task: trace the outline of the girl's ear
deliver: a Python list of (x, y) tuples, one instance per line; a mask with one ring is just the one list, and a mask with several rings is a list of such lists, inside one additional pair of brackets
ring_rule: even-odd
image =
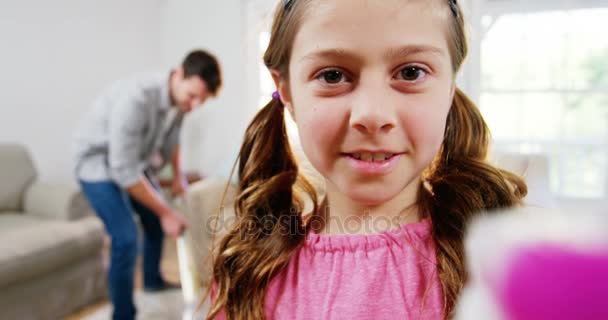
[(271, 75), (275, 83), (275, 85), (280, 96), (281, 101), (286, 108), (287, 108), (295, 122), (295, 115), (293, 106), (290, 93), (288, 81), (283, 78), (277, 70), (270, 70)]

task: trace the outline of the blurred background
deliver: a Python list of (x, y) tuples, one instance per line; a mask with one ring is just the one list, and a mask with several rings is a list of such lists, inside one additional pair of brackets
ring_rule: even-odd
[[(219, 97), (188, 117), (183, 132), (185, 168), (207, 175), (227, 176), (246, 125), (258, 108), (269, 99), (273, 86), (260, 58), (268, 42), (268, 31), (275, 0), (135, 0), (123, 1), (59, 0), (50, 2), (40, 0), (4, 1), (0, 2), (0, 37), (2, 44), (0, 55), (0, 142), (16, 142), (28, 146), (43, 179), (51, 181), (71, 181), (69, 143), (76, 122), (98, 93), (112, 81), (135, 73), (153, 70), (165, 70), (176, 65), (190, 49), (200, 47), (216, 53), (224, 69), (225, 86)], [(471, 54), (459, 80), (460, 85), (479, 105), (493, 132), (495, 150), (543, 154), (548, 157), (550, 169), (549, 186), (555, 196), (564, 201), (605, 201), (608, 193), (608, 35), (608, 0), (469, 0), (462, 1), (468, 16)]]
[[(227, 176), (245, 127), (255, 112), (270, 96), (273, 86), (260, 58), (268, 42), (268, 31), (275, 0), (167, 0), (93, 1), (59, 0), (50, 2), (40, 0), (4, 1), (0, 2), (0, 37), (3, 46), (0, 52), (0, 142), (16, 142), (26, 145), (32, 153), (42, 178), (51, 181), (71, 181), (69, 143), (76, 122), (97, 94), (112, 81), (135, 73), (153, 70), (164, 70), (177, 64), (188, 50), (199, 47), (210, 50), (218, 56), (224, 69), (225, 87), (219, 97), (188, 117), (183, 132), (185, 168), (209, 175)], [(546, 154), (550, 162), (550, 190), (562, 200), (606, 201), (608, 192), (608, 1), (603, 0), (463, 0), (468, 17), (471, 52), (460, 79), (460, 86), (478, 103), (492, 130), (496, 150)]]
[[(258, 109), (270, 100), (274, 87), (261, 58), (269, 40), (269, 28), (273, 9), (278, 0), (54, 0), (0, 0), (0, 144), (20, 144), (29, 151), (40, 181), (51, 184), (75, 184), (71, 168), (71, 141), (76, 124), (97, 95), (113, 81), (141, 72), (166, 71), (176, 66), (190, 49), (201, 48), (216, 54), (223, 69), (224, 86), (218, 98), (211, 100), (186, 118), (182, 132), (183, 165), (186, 171), (209, 177), (227, 178), (238, 151), (245, 128)], [(459, 0), (467, 15), (471, 53), (458, 78), (459, 86), (478, 104), (493, 133), (492, 155), (509, 154), (506, 167), (526, 176), (535, 196), (545, 198), (537, 203), (585, 210), (589, 208), (606, 208), (608, 201), (608, 0)], [(288, 121), (290, 134), (296, 136), (294, 123)]]

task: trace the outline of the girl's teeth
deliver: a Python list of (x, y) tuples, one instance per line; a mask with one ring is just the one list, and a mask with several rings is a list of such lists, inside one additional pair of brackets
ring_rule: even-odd
[(370, 153), (364, 153), (362, 154), (361, 155), (361, 160), (370, 162), (373, 161), (373, 155)]
[(381, 153), (374, 153), (373, 156), (373, 161), (377, 162), (386, 160), (385, 154)]
[(362, 154), (356, 153), (358, 154), (353, 154), (352, 157), (359, 160), (370, 162), (378, 162), (385, 161), (389, 159), (393, 156), (392, 154), (376, 153), (360, 153)]

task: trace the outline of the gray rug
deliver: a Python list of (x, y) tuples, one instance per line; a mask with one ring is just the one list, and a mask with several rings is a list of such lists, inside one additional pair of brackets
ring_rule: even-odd
[[(138, 311), (137, 316), (137, 320), (182, 320), (183, 300), (181, 290), (170, 290), (157, 293), (148, 293), (141, 291), (137, 291), (135, 295), (135, 301)], [(94, 313), (88, 316), (83, 318), (83, 320), (107, 320), (111, 319), (111, 314), (112, 308), (110, 304), (106, 304)]]

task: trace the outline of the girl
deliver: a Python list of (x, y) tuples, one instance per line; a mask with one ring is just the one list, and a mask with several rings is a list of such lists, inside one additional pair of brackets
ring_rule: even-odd
[[(463, 239), (467, 223), (479, 210), (513, 206), (526, 194), (526, 186), (520, 179), (485, 162), (489, 139), (489, 131), (477, 108), (455, 85), (455, 76), (467, 53), (462, 12), (455, 0), (292, 0), (279, 3), (274, 21), (270, 43), (264, 58), (277, 86), (273, 99), (257, 114), (247, 131), (240, 153), (239, 176), (240, 191), (236, 202), (237, 222), (219, 244), (213, 264), (212, 306), (207, 317), (235, 319), (441, 319), (451, 316), (458, 295), (466, 279)], [(287, 140), (284, 119), (285, 110), (291, 113), (297, 124), (303, 149), (310, 162), (326, 181), (326, 195), (319, 205), (313, 187), (301, 175)], [(306, 197), (312, 201), (312, 212), (304, 212)]]

